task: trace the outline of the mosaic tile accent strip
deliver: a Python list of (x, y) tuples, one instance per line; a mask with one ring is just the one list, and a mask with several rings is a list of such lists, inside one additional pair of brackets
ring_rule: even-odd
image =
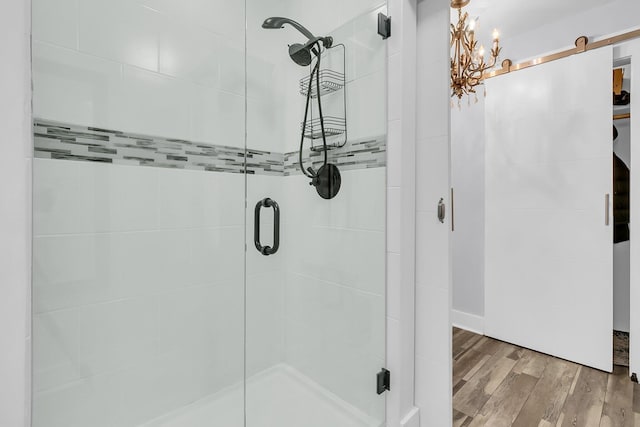
[[(34, 156), (38, 158), (83, 161), (128, 165), (234, 173), (245, 173), (245, 159), (247, 174), (285, 176), (301, 174), (298, 164), (298, 151), (285, 154), (249, 149), (245, 152), (243, 148), (219, 145), (212, 145), (176, 139), (172, 139), (98, 128), (74, 125), (41, 119), (34, 119)], [(386, 138), (381, 136), (347, 143), (344, 147), (330, 150), (328, 156), (330, 162), (339, 166), (341, 170), (348, 170), (381, 167), (386, 166)], [(304, 152), (304, 166), (319, 167), (323, 161), (323, 154), (306, 148)]]
[[(72, 125), (38, 119), (34, 120), (34, 155), (38, 158), (84, 161), (181, 169), (235, 173), (245, 173), (245, 149), (236, 147), (204, 144), (182, 140), (127, 133), (119, 131)], [(246, 174), (283, 175), (284, 154), (256, 150), (246, 150)]]
[[(335, 164), (342, 170), (348, 170), (383, 167), (386, 166), (386, 136), (376, 137), (347, 142), (344, 147), (336, 148), (328, 151), (328, 162)], [(287, 176), (301, 174), (299, 164), (298, 151), (284, 153), (284, 175)], [(324, 154), (320, 151), (312, 151), (306, 148), (303, 152), (303, 163), (305, 167), (312, 166), (316, 170), (324, 163)]]

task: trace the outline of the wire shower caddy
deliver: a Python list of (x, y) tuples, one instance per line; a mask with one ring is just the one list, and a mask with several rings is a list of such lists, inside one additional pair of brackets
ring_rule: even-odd
[[(347, 120), (346, 111), (347, 107), (346, 92), (346, 49), (344, 44), (337, 44), (322, 53), (323, 64), (330, 64), (321, 69), (318, 74), (320, 88), (319, 93), (315, 78), (311, 85), (311, 98), (316, 99), (320, 96), (323, 100), (323, 114), (325, 133), (327, 140), (327, 150), (343, 147), (347, 141)], [(320, 118), (312, 102), (310, 110), (310, 120), (305, 124), (301, 123), (301, 130), (304, 126), (304, 137), (311, 140), (311, 150), (318, 152), (324, 151), (322, 128)], [(299, 91), (302, 96), (307, 97), (309, 86), (310, 74), (299, 80)]]

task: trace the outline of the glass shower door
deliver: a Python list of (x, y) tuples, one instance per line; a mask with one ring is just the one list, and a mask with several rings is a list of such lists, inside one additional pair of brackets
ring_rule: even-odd
[[(246, 426), (251, 427), (319, 427), (384, 426), (385, 398), (377, 393), (376, 376), (385, 365), (385, 244), (386, 174), (386, 43), (377, 33), (378, 12), (386, 12), (386, 5), (377, 1), (320, 3), (307, 1), (247, 0), (247, 158), (246, 383)], [(300, 144), (303, 128), (305, 134), (301, 160)], [(316, 70), (317, 53), (321, 53), (320, 67)], [(328, 148), (326, 166), (324, 159), (325, 142)]]
[[(33, 427), (133, 427), (137, 426), (240, 427), (244, 425), (244, 261), (245, 148), (244, 3), (239, 1), (67, 0), (33, 0), (34, 151), (33, 252)], [(225, 12), (224, 23), (212, 19), (222, 8)]]
[[(387, 4), (374, 0), (322, 2), (290, 0), (156, 0), (33, 0), (34, 161), (33, 166), (33, 427), (343, 427), (384, 425), (384, 396), (377, 393), (377, 375), (385, 364), (386, 44), (377, 33), (377, 17)], [(321, 39), (301, 29), (298, 21)], [(302, 131), (304, 145), (299, 158)]]

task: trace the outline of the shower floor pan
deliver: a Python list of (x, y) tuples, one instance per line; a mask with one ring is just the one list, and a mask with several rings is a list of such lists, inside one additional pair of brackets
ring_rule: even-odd
[[(251, 409), (247, 414), (247, 427), (381, 427), (380, 423), (286, 365), (279, 365), (247, 379), (247, 407)], [(242, 386), (237, 386), (208, 397), (139, 426), (141, 427), (244, 427), (243, 392)]]

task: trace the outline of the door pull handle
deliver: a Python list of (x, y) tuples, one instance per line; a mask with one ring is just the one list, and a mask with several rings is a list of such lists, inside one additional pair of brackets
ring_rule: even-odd
[[(277, 202), (269, 198), (265, 198), (256, 204), (254, 212), (254, 243), (256, 248), (262, 255), (267, 256), (275, 254), (279, 248), (280, 224), (280, 210)], [(270, 207), (274, 210), (273, 243), (272, 247), (262, 245), (260, 239), (260, 215), (262, 207)]]
[(445, 212), (446, 208), (443, 197), (441, 198), (438, 204), (437, 213), (438, 218), (441, 223), (444, 223), (445, 219)]

